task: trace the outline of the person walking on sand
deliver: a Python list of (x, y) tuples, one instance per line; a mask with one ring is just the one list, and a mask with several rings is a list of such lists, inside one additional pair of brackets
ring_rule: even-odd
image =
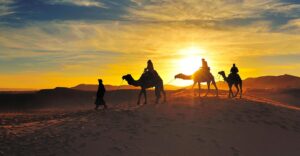
[(98, 79), (99, 87), (98, 85), (98, 90), (96, 95), (97, 97), (96, 96), (95, 106), (96, 104), (95, 110), (97, 110), (100, 105), (103, 105), (105, 110), (106, 108), (107, 110), (107, 106), (105, 101), (104, 100), (104, 95), (106, 91), (105, 87), (104, 87), (102, 79)]

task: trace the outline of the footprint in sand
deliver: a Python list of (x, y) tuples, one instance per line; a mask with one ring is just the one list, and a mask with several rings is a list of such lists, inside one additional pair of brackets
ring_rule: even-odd
[(234, 147), (232, 147), (230, 148), (233, 154), (233, 156), (239, 156), (240, 154), (239, 155), (240, 151)]
[(215, 146), (215, 147), (220, 148), (221, 148), (221, 146), (218, 141), (214, 139), (213, 141), (212, 139), (212, 141)]
[(151, 123), (149, 122), (151, 121), (147, 118), (143, 118), (143, 122), (147, 124)]
[(81, 143), (80, 146), (80, 148), (82, 148), (86, 147), (86, 143)]
[(177, 133), (177, 134), (174, 135), (178, 138), (181, 138), (182, 136), (181, 135)]
[(299, 128), (295, 125), (292, 126), (294, 131), (296, 132), (300, 132)]
[(201, 143), (205, 143), (206, 142), (205, 139), (204, 139), (200, 137), (198, 137), (197, 140), (198, 141)]
[(110, 153), (117, 154), (122, 154), (122, 150), (123, 151), (120, 147), (115, 146), (109, 149)]
[(278, 124), (279, 127), (285, 130), (289, 130), (287, 126), (282, 124)]
[(270, 121), (265, 120), (261, 121), (265, 124), (269, 125), (273, 125), (274, 123)]

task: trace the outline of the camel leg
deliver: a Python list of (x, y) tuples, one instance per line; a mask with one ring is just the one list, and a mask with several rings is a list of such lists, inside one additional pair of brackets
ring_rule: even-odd
[(242, 82), (239, 84), (240, 88), (240, 98), (242, 98)]
[(143, 89), (141, 89), (139, 94), (137, 103), (139, 106), (140, 102), (140, 99), (143, 92)]
[(216, 84), (214, 80), (212, 83), (214, 86), (216, 90), (216, 96), (218, 96), (218, 89)]
[(161, 96), (161, 93), (160, 95), (162, 88), (162, 86), (157, 86), (159, 87), (155, 87), (155, 93), (156, 99), (155, 103), (158, 104), (159, 102), (159, 100)]
[(201, 92), (201, 84), (202, 83), (198, 82), (198, 93), (199, 95), (197, 96), (201, 97), (201, 94), (200, 96)]
[(147, 100), (146, 89), (143, 90), (144, 97), (145, 99), (144, 104), (147, 104)]
[(233, 86), (232, 84), (230, 90), (231, 94), (231, 98), (235, 97), (234, 96), (232, 88)]
[(194, 82), (193, 87), (192, 85), (192, 89), (193, 91), (195, 97), (196, 95), (196, 93), (194, 87), (197, 82)]
[(236, 94), (233, 96), (236, 97), (237, 96), (239, 92), (239, 88), (238, 84), (234, 84), (237, 90)]
[(161, 91), (163, 94), (164, 98), (164, 102), (166, 102), (166, 93), (163, 87)]
[(233, 96), (232, 87), (232, 85), (229, 85), (229, 93), (228, 98), (232, 98), (230, 97)]
[(210, 82), (208, 80), (207, 85), (207, 91), (205, 95), (205, 98), (207, 96), (210, 91)]

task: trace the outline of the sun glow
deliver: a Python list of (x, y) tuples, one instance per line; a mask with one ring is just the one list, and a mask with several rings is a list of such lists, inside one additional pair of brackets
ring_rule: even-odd
[(187, 47), (189, 48), (182, 49), (178, 52), (184, 56), (179, 60), (179, 64), (178, 66), (180, 71), (185, 74), (193, 74), (201, 65), (201, 58), (205, 56), (206, 51), (197, 47)]
[[(175, 70), (177, 71), (184, 74), (191, 75), (201, 67), (201, 59), (206, 57), (205, 56), (206, 51), (203, 49), (193, 46), (191, 47), (185, 48), (178, 51), (179, 54), (183, 56), (177, 61), (177, 67), (179, 67)], [(177, 82), (176, 80), (176, 85), (182, 86), (191, 85), (192, 83), (191, 81), (183, 80), (178, 80)]]
[(185, 74), (191, 75), (192, 74), (198, 69), (199, 69), (200, 65), (201, 57), (191, 56), (189, 56), (184, 58), (179, 61), (179, 71), (180, 71)]

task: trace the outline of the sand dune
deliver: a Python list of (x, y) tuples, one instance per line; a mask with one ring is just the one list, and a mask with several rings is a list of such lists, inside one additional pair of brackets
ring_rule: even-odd
[(106, 111), (95, 111), (90, 109), (80, 110), (50, 110), (16, 113), (3, 113), (0, 117), (0, 155), (101, 155), (105, 156), (122, 155), (132, 156), (136, 155), (163, 156), (173, 155), (206, 156), (274, 156), (300, 156), (299, 146), (300, 142), (300, 113), (298, 107), (283, 107), (271, 101), (259, 101), (255, 98), (247, 97), (243, 99), (228, 99), (224, 92), (219, 98), (213, 97), (199, 98), (195, 97), (189, 92), (184, 91), (178, 92), (168, 92), (169, 98), (167, 103), (155, 105), (151, 103), (147, 105), (139, 106), (135, 105), (136, 99), (131, 97), (127, 102), (122, 99), (109, 104), (110, 108)]

